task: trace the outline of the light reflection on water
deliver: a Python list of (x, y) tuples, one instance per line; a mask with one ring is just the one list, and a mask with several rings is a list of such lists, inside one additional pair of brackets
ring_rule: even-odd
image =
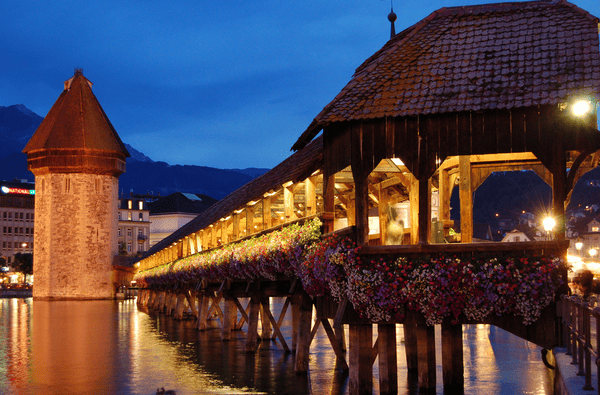
[[(13, 395), (44, 394), (129, 394), (154, 395), (158, 387), (176, 390), (178, 395), (201, 394), (269, 393), (275, 394), (346, 394), (348, 389), (347, 376), (333, 371), (335, 357), (323, 331), (319, 330), (311, 347), (310, 371), (308, 375), (295, 375), (293, 355), (286, 354), (278, 342), (263, 341), (256, 355), (244, 353), (244, 332), (235, 332), (232, 341), (222, 343), (218, 327), (201, 333), (195, 329), (193, 321), (176, 321), (164, 315), (139, 311), (134, 301), (34, 301), (30, 299), (0, 299), (0, 394)], [(552, 394), (552, 377), (541, 361), (540, 348), (498, 329), (482, 325), (464, 326), (465, 394)], [(401, 326), (398, 326), (399, 394), (416, 393), (416, 382), (407, 376)], [(439, 332), (439, 327), (436, 331), (437, 347), (437, 392), (443, 394)], [(291, 326), (288, 312), (283, 330), (287, 343), (291, 345)], [(276, 316), (281, 308), (281, 301), (273, 302), (273, 311)], [(378, 391), (376, 361), (374, 372), (374, 394)]]

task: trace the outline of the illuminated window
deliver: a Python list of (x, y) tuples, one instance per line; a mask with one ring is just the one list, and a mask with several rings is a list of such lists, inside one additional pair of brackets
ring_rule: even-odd
[(132, 213), (130, 212), (128, 212), (128, 220), (131, 221), (132, 219)]
[(139, 221), (143, 221), (143, 213), (139, 213)]
[(140, 201), (138, 202), (139, 210), (143, 210), (143, 201)]
[(128, 209), (132, 209), (132, 201), (130, 200), (128, 200)]
[(600, 231), (600, 227), (596, 226), (592, 226), (592, 232), (598, 232)]

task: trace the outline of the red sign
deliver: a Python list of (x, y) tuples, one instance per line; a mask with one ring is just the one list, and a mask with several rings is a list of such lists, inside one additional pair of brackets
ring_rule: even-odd
[(16, 188), (10, 187), (2, 186), (1, 189), (3, 193), (8, 194), (18, 194), (31, 195), (35, 195), (35, 190), (33, 189)]

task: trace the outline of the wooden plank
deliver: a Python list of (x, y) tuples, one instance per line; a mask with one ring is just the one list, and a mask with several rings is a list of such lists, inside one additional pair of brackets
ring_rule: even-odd
[(313, 176), (306, 179), (305, 182), (305, 215), (308, 216), (313, 215), (317, 213), (316, 188), (317, 179)]
[(459, 159), (460, 179), (459, 184), (460, 208), (461, 218), (461, 242), (466, 243), (472, 242), (473, 232), (473, 197), (471, 179), (471, 169), (469, 156), (461, 156)]
[(435, 331), (434, 326), (427, 325), (423, 322), (416, 325), (417, 339), (418, 369), (419, 392), (434, 391), (436, 386), (436, 372), (435, 349)]
[(463, 345), (462, 338), (463, 333), (462, 329), (462, 325), (458, 324), (452, 325), (449, 320), (444, 320), (441, 325), (442, 347), (442, 361), (443, 373), (444, 393), (463, 393), (464, 391)]
[(507, 109), (499, 109), (496, 113), (496, 123), (497, 147), (497, 151), (502, 153), (511, 152), (515, 151), (513, 147), (513, 138), (511, 116), (511, 111)]
[(431, 184), (428, 178), (418, 180), (419, 195), (418, 230), (419, 244), (430, 244), (431, 224)]
[(271, 327), (270, 322), (268, 318), (265, 306), (269, 306), (269, 298), (265, 296), (262, 296), (261, 299), (260, 318), (261, 316), (261, 339), (265, 340), (271, 338)]
[(306, 294), (304, 293), (299, 304), (298, 337), (296, 349), (295, 364), (295, 373), (307, 373), (309, 364), (309, 351), (311, 340), (310, 336), (311, 332), (312, 312), (313, 306), (311, 298)]
[(372, 355), (373, 353), (373, 336), (371, 324), (349, 324), (349, 394), (372, 394), (373, 390)]
[(404, 323), (403, 326), (404, 331), (405, 347), (405, 351), (407, 367), (409, 373), (416, 373), (418, 370), (418, 357), (417, 344), (416, 325), (413, 323)]
[(386, 158), (387, 149), (386, 144), (386, 123), (385, 119), (379, 118), (372, 121), (373, 125), (373, 168), (379, 164), (382, 160)]
[(501, 152), (498, 146), (499, 134), (498, 136), (499, 131), (497, 128), (497, 111), (484, 111), (482, 115), (483, 133), (483, 138), (481, 150), (487, 153), (496, 153)]
[(284, 304), (279, 315), (279, 317), (277, 321), (277, 326), (280, 327), (283, 325), (283, 321), (288, 308), (291, 303), (291, 301), (292, 297), (286, 297)]
[(461, 112), (457, 114), (457, 125), (458, 145), (458, 155), (471, 155), (473, 152), (471, 139), (472, 135), (471, 128), (471, 112)]
[(525, 117), (525, 134), (526, 150), (534, 152), (540, 144), (540, 124), (539, 107), (528, 107), (524, 115)]
[(396, 330), (396, 324), (378, 324), (378, 343), (379, 365), (379, 389), (381, 394), (394, 394), (398, 392), (398, 380), (397, 357)]
[(471, 131), (472, 153), (475, 154), (482, 154), (486, 153), (486, 137), (484, 131), (484, 117), (483, 113), (473, 111), (471, 114)]
[(257, 351), (258, 345), (258, 319), (260, 307), (260, 301), (258, 296), (252, 296), (250, 300), (250, 312), (248, 318), (248, 325), (246, 339), (246, 345), (245, 349), (246, 353), (253, 353)]
[(234, 298), (234, 302), (242, 316), (240, 322), (236, 325), (236, 329), (241, 329), (242, 326), (245, 320), (247, 323), (249, 320), (248, 314), (246, 313), (246, 309), (248, 309), (249, 305), (245, 310), (238, 298)]
[(229, 341), (231, 338), (231, 334), (235, 324), (237, 320), (237, 313), (236, 306), (234, 300), (235, 299), (228, 295), (224, 296), (224, 310), (222, 323), (221, 340), (224, 341)]
[(195, 298), (192, 296), (191, 291), (184, 291), (184, 294), (188, 302), (188, 304), (191, 310), (191, 313), (196, 317), (198, 317), (198, 312), (195, 305)]

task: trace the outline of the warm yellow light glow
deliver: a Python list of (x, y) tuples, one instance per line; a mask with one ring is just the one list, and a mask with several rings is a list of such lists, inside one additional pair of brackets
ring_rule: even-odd
[(587, 114), (591, 112), (592, 106), (589, 100), (582, 99), (577, 101), (572, 105), (571, 109), (572, 113), (576, 116), (582, 116)]
[(544, 217), (543, 224), (544, 230), (548, 232), (551, 231), (555, 227), (556, 223), (555, 219), (551, 217), (546, 217), (545, 219)]
[(589, 254), (592, 258), (597, 254), (597, 250), (593, 248), (592, 248), (588, 251), (589, 253)]
[(576, 248), (579, 252), (582, 249), (583, 245), (583, 243), (581, 242), (576, 242), (575, 245)]
[(391, 159), (393, 163), (397, 166), (404, 166), (404, 165), (403, 161), (398, 158), (393, 158)]

